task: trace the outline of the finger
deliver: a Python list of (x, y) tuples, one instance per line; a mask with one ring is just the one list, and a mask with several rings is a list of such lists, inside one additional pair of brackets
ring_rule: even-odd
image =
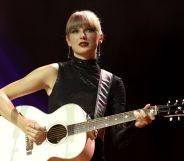
[(155, 120), (155, 115), (154, 117), (153, 113), (149, 112), (148, 115), (151, 120)]
[(37, 132), (37, 134), (36, 135), (32, 133), (29, 133), (28, 135), (30, 139), (38, 145), (42, 144), (43, 140), (44, 141), (46, 137), (44, 134), (43, 136), (41, 132)]
[(42, 131), (38, 131), (38, 130), (32, 127), (27, 127), (26, 135), (27, 134), (29, 136), (34, 139), (34, 141), (38, 139), (39, 137), (43, 132)]
[(30, 127), (30, 125), (26, 127), (26, 134), (31, 135), (35, 135), (37, 131), (38, 130), (34, 129), (35, 128), (31, 125)]
[(135, 124), (136, 127), (141, 128), (142, 128), (148, 124), (148, 122), (146, 121), (136, 121)]
[(45, 132), (46, 131), (46, 127), (41, 126), (37, 123), (36, 122), (34, 128), (39, 131)]
[(33, 131), (34, 130), (29, 130), (28, 132), (27, 130), (27, 135), (31, 137), (32, 138), (34, 138), (34, 142), (37, 138), (37, 132)]
[(39, 141), (34, 142), (38, 145), (43, 144), (41, 143), (43, 142)]
[(142, 117), (141, 116), (139, 112), (135, 110), (134, 112), (133, 112), (136, 119), (137, 120), (138, 120)]
[(143, 111), (141, 108), (140, 113), (141, 118), (145, 118), (147, 116), (145, 112), (144, 113), (144, 109)]
[(92, 140), (96, 139), (97, 135), (98, 135), (98, 131), (96, 130), (92, 130), (94, 131), (90, 131), (87, 133), (88, 137), (92, 139)]
[(144, 109), (149, 109), (151, 106), (151, 104), (146, 104), (144, 107)]
[(28, 137), (30, 141), (35, 142), (36, 142), (36, 139), (34, 138), (35, 137), (30, 134), (27, 134), (27, 138)]
[(146, 117), (145, 118), (145, 122), (147, 122), (147, 124), (150, 124), (152, 121), (150, 117), (148, 116)]

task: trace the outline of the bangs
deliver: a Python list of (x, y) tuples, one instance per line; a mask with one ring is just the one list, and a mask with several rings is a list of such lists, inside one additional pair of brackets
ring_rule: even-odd
[(74, 29), (82, 27), (82, 28), (84, 27), (88, 27), (99, 32), (99, 28), (100, 24), (98, 24), (99, 20), (97, 22), (97, 20), (94, 16), (89, 14), (90, 13), (81, 14), (80, 12), (76, 12), (78, 13), (73, 14), (69, 19), (66, 26), (66, 35), (67, 35)]

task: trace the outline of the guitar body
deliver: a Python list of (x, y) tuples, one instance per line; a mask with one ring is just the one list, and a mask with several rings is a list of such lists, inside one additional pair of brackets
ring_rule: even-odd
[[(27, 147), (26, 137), (24, 133), (18, 128), (2, 117), (0, 119), (0, 140), (1, 158), (3, 158), (3, 161), (21, 161), (19, 160), (34, 161), (38, 160), (41, 161), (90, 161), (94, 153), (95, 141), (88, 138), (86, 132), (79, 133), (71, 135), (68, 135), (68, 131), (67, 126), (69, 125), (78, 123), (86, 121), (86, 113), (78, 105), (74, 104), (68, 104), (63, 106), (51, 114), (46, 114), (32, 106), (18, 106), (17, 109), (20, 113), (26, 117), (36, 121), (41, 125), (46, 127), (47, 131), (51, 131), (47, 135), (46, 139), (41, 145), (37, 145), (33, 143), (33, 148), (29, 154), (27, 154), (26, 145)], [(67, 136), (61, 137), (61, 135), (59, 141), (56, 135), (60, 129), (59, 133), (63, 133), (63, 129)]]
[[(6, 120), (0, 117), (0, 157), (3, 158), (3, 161), (21, 161), (19, 160), (31, 161), (90, 161), (94, 153), (95, 141), (87, 137), (87, 132), (123, 123), (132, 121), (136, 119), (134, 115), (134, 111), (131, 111), (98, 118), (91, 120), (86, 121), (86, 114), (81, 107), (75, 104), (68, 104), (61, 107), (52, 114), (46, 114), (32, 106), (18, 106), (17, 109), (20, 113), (26, 117), (36, 121), (47, 129), (47, 133), (46, 140), (40, 145), (32, 144), (30, 142), (22, 131)], [(161, 114), (166, 116), (163, 117), (176, 117), (178, 118), (184, 116), (184, 105), (183, 103), (179, 105), (163, 105), (153, 106), (149, 109), (141, 109), (147, 113), (151, 113), (155, 115)]]

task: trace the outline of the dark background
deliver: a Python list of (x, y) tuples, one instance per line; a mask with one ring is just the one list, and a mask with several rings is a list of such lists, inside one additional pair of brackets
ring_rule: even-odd
[[(71, 13), (77, 10), (89, 9), (93, 11), (100, 17), (105, 38), (101, 50), (102, 55), (100, 64), (102, 68), (110, 71), (119, 76), (123, 79), (126, 88), (127, 96), (127, 110), (142, 108), (146, 103), (157, 104), (166, 104), (169, 99), (173, 104), (177, 98), (180, 103), (184, 97), (183, 90), (184, 74), (183, 70), (184, 48), (184, 24), (183, 20), (184, 12), (184, 2), (180, 0), (107, 0), (31, 0), (1, 1), (0, 2), (0, 88), (5, 85), (22, 77), (37, 67), (47, 64), (67, 60), (67, 56), (68, 48), (65, 41), (65, 25), (68, 18)], [(163, 154), (168, 153), (175, 148), (182, 146), (183, 130), (180, 125), (172, 124), (167, 123), (167, 130), (162, 130), (162, 125), (151, 127), (142, 137), (136, 145), (140, 145), (140, 149), (144, 148), (142, 143), (148, 141), (147, 148), (156, 149), (158, 145), (153, 145), (152, 136), (160, 143), (159, 139), (170, 140), (164, 143), (166, 146), (161, 151), (166, 148)], [(14, 104), (30, 104), (46, 111), (47, 107), (47, 98), (44, 92), (41, 91), (26, 97), (16, 100)], [(134, 150), (131, 148), (130, 152), (137, 154)], [(180, 139), (181, 136), (181, 140), (172, 140), (175, 138)], [(180, 161), (184, 160), (183, 158), (179, 158)]]

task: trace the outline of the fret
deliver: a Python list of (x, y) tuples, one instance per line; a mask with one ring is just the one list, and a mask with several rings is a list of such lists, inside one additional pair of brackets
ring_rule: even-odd
[[(133, 121), (135, 120), (134, 111), (128, 111), (130, 112), (126, 112), (113, 115), (109, 116), (107, 116), (90, 120), (90, 119), (85, 122), (78, 123), (76, 124), (68, 125), (68, 135), (72, 135), (78, 133), (86, 132), (94, 130), (103, 128), (108, 127), (119, 124), (127, 122)], [(147, 113), (152, 112), (155, 116), (156, 112), (156, 106), (155, 106), (150, 109), (141, 109), (144, 110), (146, 114)]]

